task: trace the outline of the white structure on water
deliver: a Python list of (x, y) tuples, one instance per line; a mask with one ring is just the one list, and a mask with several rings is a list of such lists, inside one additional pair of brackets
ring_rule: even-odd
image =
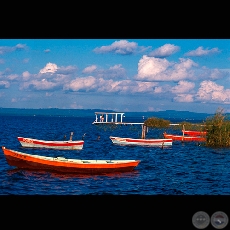
[(123, 125), (130, 124), (140, 124), (142, 125), (143, 123), (124, 122), (123, 123), (124, 114), (126, 113), (120, 112), (95, 112), (96, 119), (95, 120), (92, 124), (125, 124)]

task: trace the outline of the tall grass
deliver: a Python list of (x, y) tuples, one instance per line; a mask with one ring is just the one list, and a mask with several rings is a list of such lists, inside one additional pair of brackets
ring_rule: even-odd
[(223, 109), (219, 108), (214, 115), (215, 116), (209, 117), (207, 118), (205, 124), (206, 128), (208, 132), (207, 133), (206, 142), (206, 146), (215, 147), (229, 147), (230, 145), (230, 121), (224, 112)]

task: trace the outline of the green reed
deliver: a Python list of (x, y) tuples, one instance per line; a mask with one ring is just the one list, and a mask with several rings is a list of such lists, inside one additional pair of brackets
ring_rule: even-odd
[(206, 146), (215, 147), (229, 147), (230, 145), (230, 121), (226, 115), (225, 113), (224, 115), (223, 109), (219, 108), (213, 116), (207, 118), (205, 123), (207, 131), (206, 144)]

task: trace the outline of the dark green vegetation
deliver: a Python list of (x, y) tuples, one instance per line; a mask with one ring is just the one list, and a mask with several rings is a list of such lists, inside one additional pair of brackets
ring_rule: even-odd
[(170, 121), (168, 120), (162, 119), (164, 118), (151, 117), (144, 121), (144, 125), (148, 127), (157, 128), (166, 128), (170, 127)]

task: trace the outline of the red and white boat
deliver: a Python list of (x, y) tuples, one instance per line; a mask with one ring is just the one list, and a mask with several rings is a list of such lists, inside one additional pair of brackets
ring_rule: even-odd
[(172, 138), (158, 139), (136, 139), (130, 138), (116, 137), (110, 136), (111, 141), (115, 144), (124, 145), (130, 145), (147, 146), (162, 146), (160, 147), (168, 146), (172, 146)]
[(40, 170), (44, 170), (61, 172), (70, 173), (84, 173), (88, 174), (99, 173), (123, 172), (132, 171), (136, 167), (137, 167), (141, 160), (89, 160), (73, 159), (69, 159), (62, 157), (50, 157), (38, 155), (29, 154), (9, 149), (3, 146), (2, 145), (2, 149), (8, 164), (11, 166), (14, 166), (18, 168)]
[(47, 148), (51, 149), (68, 150), (80, 150), (82, 149), (84, 144), (84, 140), (79, 140), (71, 141), (73, 140), (63, 141), (51, 141), (41, 140), (30, 138), (21, 137), (17, 137), (18, 141), (21, 143), (22, 147), (35, 148)]
[(176, 135), (164, 133), (164, 138), (170, 138), (174, 141), (195, 141), (202, 142), (206, 141), (206, 138), (203, 136), (192, 136), (180, 135)]

